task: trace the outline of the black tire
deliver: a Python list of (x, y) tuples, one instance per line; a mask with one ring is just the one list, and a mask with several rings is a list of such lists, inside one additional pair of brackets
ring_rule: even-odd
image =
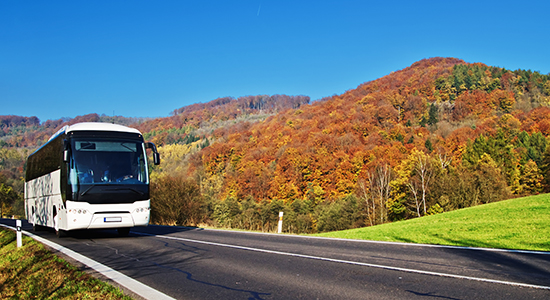
[(33, 231), (35, 232), (43, 230), (43, 227), (39, 225), (35, 224), (33, 224)]
[(125, 227), (123, 228), (119, 228), (117, 229), (119, 237), (120, 236), (124, 236), (124, 237), (129, 235), (130, 229), (129, 227)]
[(60, 230), (56, 230), (56, 235), (58, 238), (62, 238), (67, 236), (68, 234), (68, 232), (64, 230), (58, 229)]

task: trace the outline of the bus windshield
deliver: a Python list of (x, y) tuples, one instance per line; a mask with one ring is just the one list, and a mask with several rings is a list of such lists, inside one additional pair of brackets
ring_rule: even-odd
[(148, 184), (148, 178), (146, 162), (146, 155), (141, 143), (137, 141), (127, 140), (89, 139), (73, 139), (71, 144), (72, 152), (72, 158), (70, 162), (69, 173), (69, 180), (74, 192), (78, 185), (87, 184), (122, 184), (126, 185), (131, 184)]

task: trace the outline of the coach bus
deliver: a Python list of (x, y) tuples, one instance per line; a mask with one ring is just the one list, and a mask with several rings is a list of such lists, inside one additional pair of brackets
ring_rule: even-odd
[(160, 162), (160, 157), (153, 143), (145, 143), (142, 135), (138, 130), (124, 126), (107, 123), (79, 123), (64, 127), (55, 134), (42, 146), (28, 157), (26, 166), (25, 185), (25, 211), (27, 219), (36, 230), (42, 226), (54, 228), (58, 236), (64, 236), (68, 231), (80, 229), (117, 229), (120, 235), (127, 235), (133, 226), (148, 226), (150, 215), (150, 202), (148, 169), (146, 149), (151, 149), (154, 162), (157, 166)]

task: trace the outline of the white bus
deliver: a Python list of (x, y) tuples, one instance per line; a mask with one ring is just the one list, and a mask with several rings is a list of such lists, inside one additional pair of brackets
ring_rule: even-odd
[(110, 228), (117, 229), (120, 235), (127, 235), (133, 226), (148, 226), (150, 215), (150, 204), (148, 170), (146, 148), (153, 149), (153, 164), (159, 164), (160, 157), (153, 143), (144, 143), (143, 137), (138, 130), (124, 126), (106, 123), (79, 123), (74, 125), (64, 127), (51, 137), (49, 141), (29, 156), (27, 160), (25, 182), (25, 211), (27, 219), (36, 229), (42, 226), (54, 228), (58, 236), (64, 236), (69, 230)]

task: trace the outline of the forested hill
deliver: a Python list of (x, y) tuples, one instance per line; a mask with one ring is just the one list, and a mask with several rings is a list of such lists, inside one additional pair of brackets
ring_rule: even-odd
[(219, 98), (206, 103), (198, 103), (176, 109), (172, 112), (170, 117), (160, 118), (137, 124), (135, 125), (141, 132), (145, 133), (145, 137), (159, 145), (172, 144), (188, 144), (199, 139), (208, 139), (212, 131), (219, 128), (230, 126), (237, 123), (246, 122), (255, 122), (263, 120), (267, 117), (289, 109), (296, 109), (303, 105), (308, 104), (310, 100), (309, 96), (265, 95), (258, 95), (254, 96), (246, 96), (237, 98), (229, 97)]
[[(454, 58), (434, 58), (418, 61), (411, 66), (327, 100), (277, 114), (263, 122), (220, 129), (214, 132), (215, 141), (190, 160), (187, 176), (193, 176), (199, 185), (202, 195), (218, 205), (210, 217), (223, 224), (247, 224), (240, 216), (248, 210), (248, 203), (277, 203), (301, 216), (307, 230), (326, 230), (331, 226), (324, 224), (333, 217), (341, 221), (336, 228), (373, 224), (445, 211), (504, 199), (517, 195), (538, 193), (548, 188), (547, 180), (549, 155), (546, 151), (547, 138), (550, 133), (550, 76), (528, 71), (511, 71), (478, 63), (470, 64)], [(319, 208), (327, 202), (332, 203), (329, 207)]]
[(224, 125), (224, 122), (237, 120), (265, 119), (266, 117), (287, 109), (294, 109), (310, 102), (310, 98), (306, 96), (270, 95), (258, 95), (235, 98), (229, 97), (220, 98), (204, 103), (198, 103), (176, 109), (172, 112), (170, 117), (156, 118), (129, 118), (121, 116), (109, 116), (93, 113), (73, 118), (62, 118), (55, 120), (48, 120), (42, 123), (37, 117), (28, 117), (9, 115), (0, 115), (0, 146), (8, 148), (26, 148), (33, 149), (45, 143), (51, 135), (64, 126), (81, 122), (104, 122), (120, 124), (137, 128), (161, 145), (180, 142), (196, 130), (206, 127), (210, 129)]
[[(153, 170), (153, 220), (164, 223), (193, 225), (201, 223), (242, 228), (268, 230), (276, 223), (277, 210), (285, 210), (287, 231), (302, 232), (322, 231), (383, 223), (389, 221), (422, 216), (504, 199), (518, 195), (535, 194), (549, 189), (550, 153), (546, 151), (550, 127), (550, 76), (523, 70), (512, 71), (477, 63), (472, 64), (453, 58), (432, 58), (419, 61), (410, 66), (336, 96), (309, 103), (309, 97), (277, 95), (224, 98), (175, 109), (169, 117), (135, 122), (131, 125), (141, 130), (146, 138), (157, 143), (164, 162)], [(5, 137), (3, 147), (31, 146), (29, 137), (25, 134), (12, 136), (18, 144)], [(31, 120), (25, 128), (37, 128), (36, 132), (44, 132), (48, 122), (38, 125)], [(62, 122), (51, 127), (53, 132)]]
[[(17, 201), (17, 209), (20, 213), (22, 208), (23, 181), (24, 161), (29, 154), (43, 144), (58, 130), (64, 126), (81, 122), (102, 122), (115, 123), (138, 128), (143, 132), (146, 139), (159, 145), (163, 154), (169, 153), (169, 149), (161, 147), (171, 145), (176, 146), (180, 155), (182, 147), (189, 150), (184, 153), (195, 152), (202, 147), (195, 147), (197, 140), (203, 148), (209, 143), (213, 130), (222, 127), (244, 122), (258, 122), (281, 111), (298, 108), (302, 105), (309, 103), (310, 98), (306, 96), (268, 95), (258, 95), (236, 98), (228, 97), (216, 99), (209, 102), (195, 104), (177, 109), (172, 112), (172, 116), (154, 119), (148, 118), (129, 118), (121, 116), (109, 116), (93, 113), (73, 118), (62, 118), (55, 120), (48, 120), (42, 123), (37, 117), (28, 117), (9, 115), (0, 116), (0, 193), (0, 199), (5, 207), (3, 213), (13, 211), (12, 206)], [(171, 159), (169, 155), (165, 155), (164, 160), (168, 166), (179, 163), (179, 161)]]

